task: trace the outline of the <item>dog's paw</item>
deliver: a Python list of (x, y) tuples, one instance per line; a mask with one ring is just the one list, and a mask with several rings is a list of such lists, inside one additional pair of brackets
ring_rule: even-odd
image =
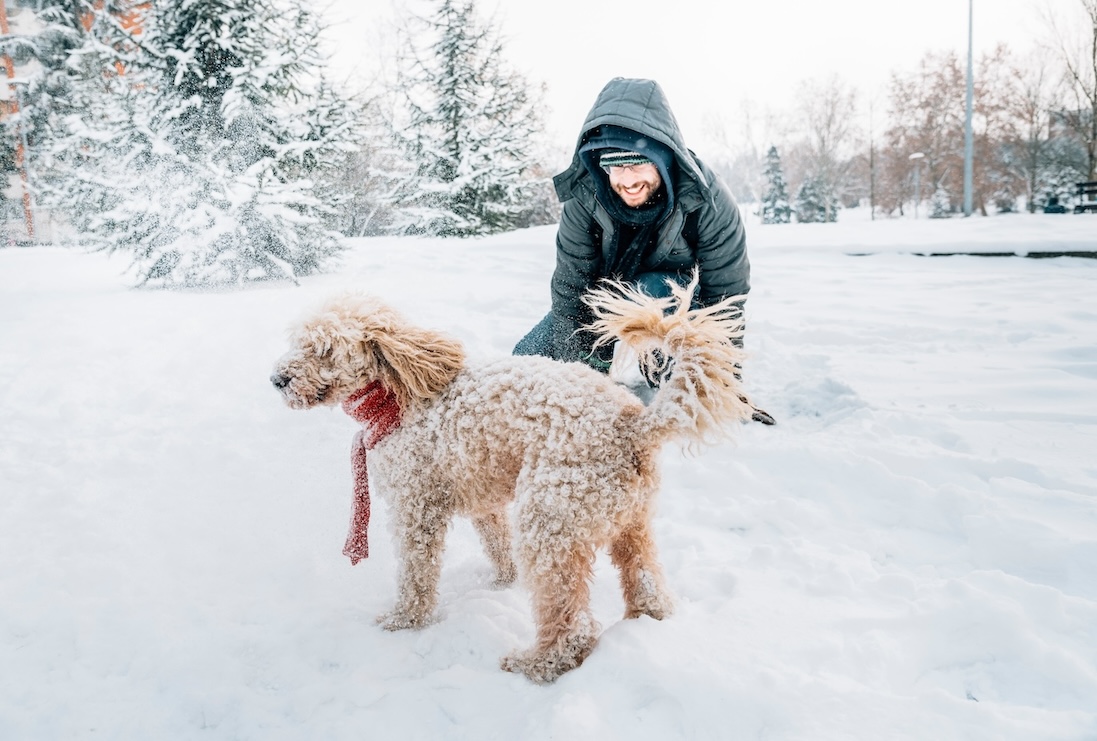
[(525, 675), (531, 681), (538, 684), (546, 684), (552, 682), (568, 670), (578, 665), (563, 667), (554, 662), (541, 657), (528, 656), (523, 651), (503, 658), (500, 663), (501, 668), (506, 671)]
[(384, 614), (377, 617), (376, 621), (379, 626), (389, 631), (393, 631), (422, 628), (429, 623), (429, 616), (422, 616), (395, 610)]
[(661, 621), (673, 613), (674, 604), (670, 596), (660, 591), (640, 595), (627, 606), (625, 614), (625, 619), (633, 619), (645, 615)]
[(542, 653), (531, 650), (515, 652), (502, 659), (500, 665), (505, 671), (523, 674), (530, 680), (538, 684), (551, 683), (565, 673), (580, 666), (593, 650), (597, 639), (592, 636), (573, 636), (571, 640), (565, 643), (556, 650)]
[(651, 603), (640, 606), (633, 607), (626, 610), (625, 619), (634, 619), (646, 615), (656, 620), (662, 620), (671, 615), (673, 611), (673, 606), (669, 601), (658, 603)]
[(674, 605), (673, 599), (667, 591), (661, 577), (646, 569), (640, 571), (638, 580), (633, 590), (625, 594), (626, 602), (625, 619), (633, 619), (645, 615), (661, 621), (672, 614)]

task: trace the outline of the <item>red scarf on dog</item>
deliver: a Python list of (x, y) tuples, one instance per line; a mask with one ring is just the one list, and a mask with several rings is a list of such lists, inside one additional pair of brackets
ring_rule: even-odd
[(354, 476), (354, 497), (351, 523), (343, 554), (349, 557), (353, 565), (368, 557), (368, 546), (367, 533), (370, 514), (370, 503), (367, 461), (367, 452), (400, 424), (402, 413), (394, 394), (378, 381), (374, 382), (355, 392), (343, 402), (342, 407), (347, 414), (363, 425), (363, 429), (356, 433), (352, 446), (352, 468)]

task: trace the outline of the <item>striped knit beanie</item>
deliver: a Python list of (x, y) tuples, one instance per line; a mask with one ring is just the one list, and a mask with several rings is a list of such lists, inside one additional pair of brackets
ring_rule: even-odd
[(602, 151), (599, 160), (599, 165), (602, 169), (607, 170), (612, 167), (621, 167), (650, 164), (654, 164), (650, 158), (637, 152), (612, 149)]

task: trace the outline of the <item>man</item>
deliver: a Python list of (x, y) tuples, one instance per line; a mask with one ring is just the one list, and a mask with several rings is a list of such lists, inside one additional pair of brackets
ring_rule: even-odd
[[(686, 285), (696, 265), (700, 280), (694, 303), (706, 307), (726, 297), (748, 294), (750, 271), (745, 244), (745, 232), (738, 208), (722, 182), (685, 145), (679, 126), (659, 85), (651, 80), (615, 78), (604, 87), (585, 120), (570, 167), (553, 179), (557, 194), (564, 205), (557, 237), (557, 262), (551, 285), (552, 311), (514, 347), (515, 355), (538, 354), (565, 361), (582, 361), (604, 372), (608, 371), (613, 348), (592, 351), (593, 337), (580, 329), (592, 319), (581, 297), (602, 278), (610, 277), (633, 283), (652, 296), (668, 296), (667, 278)], [(772, 425), (773, 419), (763, 412), (754, 418)]]

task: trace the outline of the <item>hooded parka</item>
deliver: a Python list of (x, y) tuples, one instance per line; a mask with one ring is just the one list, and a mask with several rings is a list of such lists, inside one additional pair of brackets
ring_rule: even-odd
[(646, 247), (638, 272), (668, 272), (686, 276), (697, 265), (700, 276), (698, 303), (708, 306), (726, 297), (748, 294), (750, 269), (745, 246), (745, 230), (736, 204), (720, 179), (686, 147), (677, 122), (660, 86), (652, 80), (614, 78), (603, 88), (585, 121), (569, 168), (554, 178), (555, 189), (563, 207), (557, 238), (557, 262), (551, 285), (553, 358), (566, 361), (589, 359), (593, 337), (579, 329), (591, 320), (581, 297), (603, 276), (634, 280), (636, 275), (612, 275), (609, 267), (618, 264), (617, 250), (626, 248), (616, 238), (621, 227), (599, 199), (598, 191), (613, 199), (617, 196), (593, 179), (606, 176), (585, 164), (581, 152), (587, 143), (598, 139), (607, 126), (622, 128), (659, 142), (673, 153), (672, 171), (664, 186), (672, 188), (669, 212), (663, 215), (650, 245)]

